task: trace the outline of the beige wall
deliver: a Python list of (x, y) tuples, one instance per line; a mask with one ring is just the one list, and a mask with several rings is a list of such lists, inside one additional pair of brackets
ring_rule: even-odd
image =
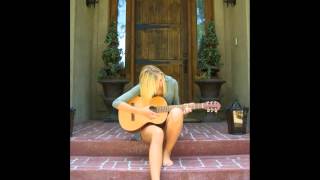
[(73, 98), (74, 82), (73, 84), (74, 78), (74, 43), (74, 38), (75, 32), (74, 34), (75, 26), (75, 0), (71, 0), (70, 3), (70, 106), (73, 106)]
[(92, 57), (91, 58), (92, 46), (92, 35), (93, 15), (94, 9), (86, 7), (85, 1), (71, 0), (70, 3), (70, 31), (70, 82), (71, 80), (70, 89), (70, 105), (76, 108), (76, 112), (75, 121), (76, 123), (90, 119), (90, 101), (91, 97), (90, 84), (90, 78), (91, 74), (90, 70)]
[(70, 8), (70, 77), (70, 106), (74, 106), (77, 110), (75, 120), (79, 122), (90, 119), (103, 119), (108, 113), (104, 104), (102, 97), (103, 94), (101, 86), (96, 80), (96, 76), (99, 68), (103, 66), (103, 63), (101, 58), (102, 52), (105, 46), (104, 42), (107, 29), (109, 10), (109, 0), (100, 0), (94, 8), (89, 8), (85, 5), (85, 1), (71, 0)]
[(108, 29), (109, 19), (109, 0), (100, 0), (98, 4), (96, 5), (93, 23), (93, 30), (92, 53), (91, 79), (91, 83), (90, 85), (91, 91), (91, 105), (92, 119), (103, 119), (108, 116), (108, 112), (103, 101), (103, 93), (101, 85), (97, 81), (96, 77), (99, 70), (103, 65), (102, 57), (102, 53), (105, 47), (106, 46), (104, 42), (106, 34)]
[[(245, 0), (237, 1), (236, 6), (232, 7), (231, 6), (227, 7), (222, 1), (215, 0), (214, 6), (216, 26), (216, 29), (220, 44), (219, 47), (222, 56), (221, 60), (224, 64), (221, 68), (220, 77), (227, 81), (222, 87), (221, 94), (222, 101), (224, 104), (228, 104), (235, 98), (239, 99), (240, 103), (250, 107), (250, 76), (249, 72), (250, 62), (249, 51), (250, 53), (249, 34), (249, 0)], [(237, 39), (237, 45), (235, 45), (235, 39)]]
[[(250, 95), (250, 88), (249, 90), (250, 84), (249, 71), (250, 71), (249, 67), (250, 63), (249, 56), (249, 35), (248, 31), (249, 23), (249, 10), (248, 8), (249, 0), (244, 0), (242, 1), (237, 1), (237, 5), (231, 10), (230, 8), (230, 17), (232, 23), (232, 27), (230, 37), (231, 58), (232, 66), (231, 64), (232, 70), (232, 75), (233, 89), (232, 87), (234, 97), (239, 99), (239, 101), (249, 107), (250, 98), (249, 93)], [(235, 45), (235, 40), (237, 38), (238, 43), (239, 44)]]
[(226, 28), (225, 19), (226, 19), (224, 11), (224, 5), (223, 1), (215, 0), (214, 3), (214, 15), (216, 30), (217, 35), (219, 43), (218, 49), (219, 49), (221, 56), (221, 63), (223, 63), (223, 65), (221, 66), (219, 74), (220, 78), (226, 81), (226, 83), (222, 85), (220, 95), (222, 103), (225, 104), (229, 102), (232, 89), (231, 67), (231, 63), (230, 54), (229, 48), (226, 48), (228, 39)]

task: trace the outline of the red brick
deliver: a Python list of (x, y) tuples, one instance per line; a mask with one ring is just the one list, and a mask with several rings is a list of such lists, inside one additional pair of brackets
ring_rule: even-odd
[[(222, 157), (218, 156), (209, 156), (199, 157), (195, 156), (193, 157), (175, 157), (182, 159), (182, 163), (191, 165), (189, 167), (183, 168), (180, 167), (180, 163), (176, 163), (172, 166), (168, 167), (163, 167), (161, 170), (161, 179), (166, 180), (179, 180), (190, 179), (191, 176), (193, 180), (194, 179), (204, 180), (215, 179), (221, 179), (244, 180), (250, 180), (249, 172), (249, 168), (245, 168), (241, 169), (239, 166), (235, 165), (222, 166), (219, 168), (215, 166), (209, 167), (201, 167), (197, 162), (199, 158), (201, 161), (205, 161), (221, 159), (227, 159), (231, 160), (236, 156), (226, 156)], [(70, 180), (97, 180), (112, 179), (112, 178), (124, 180), (141, 179), (150, 179), (150, 171), (149, 167), (132, 167), (128, 170), (127, 166), (130, 161), (123, 161), (119, 162), (108, 162), (104, 165), (110, 168), (95, 166), (97, 167), (89, 166), (83, 166), (72, 169), (74, 166), (71, 167)], [(115, 167), (116, 168), (112, 169), (113, 165), (109, 163), (116, 163)]]
[(141, 167), (131, 167), (130, 170), (139, 171), (149, 171), (149, 169)]
[(116, 165), (114, 167), (114, 168), (119, 169), (128, 169), (128, 162), (121, 162), (120, 161), (116, 162)]
[[(161, 168), (161, 179), (166, 180), (182, 180), (191, 178), (200, 180), (219, 179), (249, 180), (249, 170), (250, 166), (249, 147), (250, 135), (248, 134), (238, 136), (227, 134), (227, 128), (226, 123), (185, 123), (182, 130), (183, 136), (179, 137), (178, 141), (173, 150), (171, 159), (175, 162), (173, 166)], [(117, 179), (125, 180), (142, 179), (150, 179), (150, 168), (148, 162), (148, 146), (141, 141), (132, 141), (133, 134), (123, 131), (120, 127), (118, 123), (108, 123), (93, 121), (92, 122), (84, 123), (74, 128), (74, 137), (70, 138), (71, 147), (70, 166), (70, 180), (94, 180)]]
[(143, 164), (130, 164), (130, 168), (141, 168), (139, 167), (144, 168), (149, 167), (149, 165)]
[(126, 159), (128, 158), (124, 157), (109, 157), (109, 161), (128, 161)]
[[(81, 136), (81, 132), (86, 132), (90, 131), (90, 123), (87, 123), (88, 128), (79, 132), (75, 137), (71, 138), (71, 155), (111, 156), (147, 156), (148, 152), (148, 146), (141, 141), (132, 141), (132, 134), (123, 131), (117, 123), (94, 122), (96, 131), (91, 129), (92, 132), (86, 137)], [(226, 128), (226, 125), (220, 125), (216, 123), (204, 123), (202, 124), (192, 123), (184, 125), (183, 132), (185, 136), (179, 138), (173, 150), (172, 155), (214, 155), (249, 154), (249, 136), (247, 135), (236, 136), (232, 139), (228, 138), (230, 135), (217, 130), (217, 127), (222, 127)], [(98, 136), (104, 136), (104, 134), (109, 134), (107, 138)], [(197, 128), (197, 130), (192, 130), (193, 128)], [(117, 136), (120, 132), (122, 134)], [(200, 131), (203, 134), (199, 134)], [(209, 135), (209, 138), (205, 137)], [(193, 139), (191, 136), (192, 133)]]
[(203, 164), (207, 167), (217, 167), (215, 166), (219, 165), (216, 161), (215, 159), (203, 159), (201, 160)]
[(103, 162), (108, 161), (108, 158), (102, 157), (95, 157), (91, 158), (83, 164), (87, 165), (100, 166)]
[(138, 156), (134, 157), (127, 157), (127, 161), (136, 161), (134, 162), (138, 161), (141, 162), (139, 161), (143, 161), (147, 160), (147, 157), (141, 156)]
[(88, 158), (90, 157), (77, 157), (76, 160), (73, 161), (72, 165), (79, 165), (83, 164), (90, 159)]
[(100, 168), (97, 166), (80, 166), (75, 169), (77, 170), (97, 170)]
[(181, 160), (182, 166), (187, 167), (202, 167), (201, 163), (197, 160)]
[(114, 161), (110, 162), (111, 161), (107, 162), (103, 165), (102, 166), (101, 168), (104, 169), (112, 169), (110, 168), (114, 167), (115, 162)]
[(222, 169), (239, 169), (239, 166), (238, 166), (234, 164), (232, 165), (228, 165), (218, 166)]

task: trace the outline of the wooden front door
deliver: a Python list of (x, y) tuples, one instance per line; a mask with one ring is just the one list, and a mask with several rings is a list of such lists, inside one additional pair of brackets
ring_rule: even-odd
[(133, 47), (133, 62), (132, 67), (133, 83), (137, 84), (141, 68), (145, 65), (150, 64), (154, 65), (160, 68), (164, 73), (173, 77), (178, 81), (179, 85), (180, 102), (182, 103), (188, 100), (188, 77), (187, 73), (188, 65), (188, 55), (187, 51), (188, 47), (187, 42), (187, 15), (186, 0), (136, 0), (132, 7), (135, 15), (134, 20), (130, 22), (133, 23), (134, 31), (130, 31), (134, 36), (134, 42), (131, 42)]

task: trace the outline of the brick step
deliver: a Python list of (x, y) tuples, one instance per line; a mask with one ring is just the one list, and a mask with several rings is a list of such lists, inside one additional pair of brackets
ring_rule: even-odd
[[(173, 156), (174, 165), (167, 167), (162, 167), (161, 172), (161, 180), (192, 180), (196, 179), (207, 180), (211, 179), (236, 180), (250, 180), (249, 174), (250, 168), (249, 155), (231, 155), (227, 156)], [(145, 180), (150, 179), (149, 167), (147, 157), (143, 156), (90, 156), (70, 156), (70, 180), (104, 180), (108, 179), (135, 180)]]
[[(133, 140), (133, 135), (122, 130), (117, 123), (89, 122), (91, 123), (84, 124), (77, 127), (74, 132), (74, 137), (71, 138), (70, 145), (70, 155), (87, 156), (146, 156), (148, 153), (148, 145), (140, 141)], [(226, 132), (226, 123), (185, 123), (180, 136), (173, 150), (172, 155), (186, 156), (215, 155), (226, 155), (249, 154), (249, 134), (243, 135), (231, 135)]]
[[(78, 155), (101, 156), (123, 156), (127, 155), (132, 156), (141, 156), (148, 155), (148, 145), (140, 141), (102, 140), (94, 140), (90, 141), (86, 140), (75, 140), (71, 142), (71, 155)], [(214, 155), (249, 154), (249, 140), (203, 140), (191, 141), (187, 140), (181, 141), (179, 140), (176, 144), (173, 150), (172, 154), (175, 155), (187, 156), (190, 155)]]

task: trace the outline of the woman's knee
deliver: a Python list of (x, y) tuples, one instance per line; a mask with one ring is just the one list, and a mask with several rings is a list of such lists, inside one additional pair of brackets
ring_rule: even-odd
[(151, 125), (153, 126), (152, 129), (152, 133), (151, 137), (152, 141), (160, 141), (162, 142), (164, 138), (164, 133), (163, 129), (155, 125)]
[(170, 116), (171, 116), (173, 120), (178, 120), (179, 121), (183, 120), (183, 112), (181, 108), (173, 108), (170, 112)]

